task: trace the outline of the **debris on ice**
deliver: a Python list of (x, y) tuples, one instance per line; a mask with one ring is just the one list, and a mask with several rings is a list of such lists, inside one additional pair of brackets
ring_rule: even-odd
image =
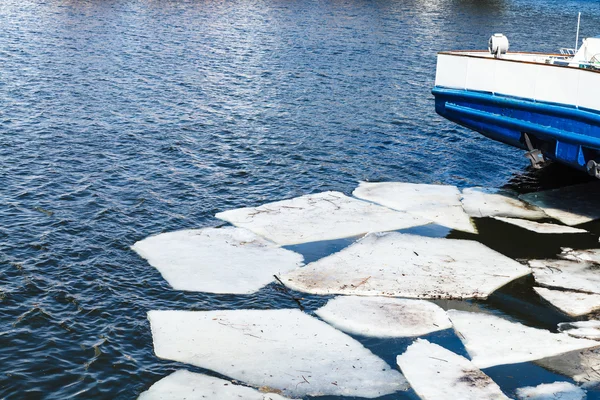
[(582, 400), (586, 399), (586, 391), (575, 385), (568, 382), (561, 381), (547, 384), (541, 384), (535, 387), (525, 387), (517, 389), (516, 393), (518, 400)]
[(467, 232), (475, 233), (476, 229), (463, 209), (460, 200), (460, 192), (456, 186), (405, 183), (399, 182), (385, 182), (381, 183), (361, 182), (359, 186), (354, 190), (353, 195), (358, 198), (376, 203), (397, 210), (406, 212), (432, 221), (439, 225)]
[(147, 391), (142, 393), (137, 400), (168, 400), (201, 399), (199, 398), (226, 400), (291, 400), (276, 393), (264, 393), (258, 390), (245, 386), (234, 384), (230, 381), (221, 379), (206, 375), (197, 373), (193, 373), (186, 370), (179, 370), (153, 384)]
[(282, 395), (297, 397), (327, 395), (338, 395), (373, 398), (407, 389), (405, 378), (351, 337), (321, 321), (298, 310), (282, 309), (278, 310), (239, 310), (198, 312), (186, 311), (150, 311), (147, 316), (150, 321), (156, 355), (161, 358), (177, 361), (212, 370), (255, 387), (267, 386), (280, 391)]
[(208, 228), (197, 230), (186, 230), (161, 234), (149, 237), (134, 244), (132, 248), (158, 270), (174, 289), (214, 293), (227, 293), (246, 294), (255, 292), (273, 280), (273, 275), (285, 273), (302, 265), (303, 258), (300, 254), (281, 248), (248, 230), (234, 227), (224, 227), (222, 228)]
[(392, 232), (383, 234), (370, 234), (341, 251), (283, 275), (281, 279), (285, 285), (295, 290), (316, 294), (338, 294), (372, 296), (391, 296), (415, 298), (486, 298), (489, 294), (511, 281), (530, 273), (529, 268), (475, 241), (431, 238)]
[(576, 350), (598, 346), (596, 341), (573, 338), (563, 333), (553, 333), (549, 331), (525, 326), (519, 323), (511, 322), (497, 316), (479, 313), (475, 313), (453, 310), (449, 310), (448, 314), (459, 336), (472, 359), (473, 364), (480, 368), (486, 368), (498, 365), (518, 363), (540, 359)]
[(592, 313), (596, 311), (600, 311), (600, 294), (590, 294), (567, 290), (556, 290), (538, 287), (534, 287), (535, 292), (552, 305), (571, 317), (576, 317)]
[(521, 219), (501, 217), (494, 217), (494, 219), (517, 226), (524, 229), (534, 232), (544, 234), (568, 234), (589, 233), (585, 230), (568, 226), (559, 225), (550, 223), (540, 223)]
[(333, 326), (347, 333), (373, 337), (409, 337), (425, 335), (432, 332), (451, 328), (452, 326), (444, 310), (440, 307), (428, 301), (382, 297), (339, 296), (329, 301), (326, 305), (314, 313)]
[(240, 227), (246, 228), (281, 245), (289, 245), (351, 237), (375, 231), (386, 231), (402, 229), (430, 223), (431, 221), (405, 213), (346, 196), (342, 193), (330, 191), (267, 204), (258, 207), (242, 208), (218, 213), (216, 217)]
[(520, 199), (525, 201), (540, 208), (549, 216), (571, 226), (580, 224), (595, 220), (600, 218), (600, 209), (597, 205), (597, 200), (600, 195), (600, 182), (594, 181), (594, 182), (564, 187), (556, 189), (531, 193), (519, 196)]
[(512, 190), (490, 188), (474, 187), (462, 189), (462, 204), (465, 211), (469, 216), (482, 218), (487, 217), (500, 217), (519, 218), (531, 220), (537, 220), (549, 217), (544, 212), (537, 207), (528, 204), (518, 199), (518, 194)]
[[(588, 321), (582, 321), (559, 323), (558, 325), (558, 329), (560, 332), (564, 332), (573, 337), (589, 339), (596, 340), (600, 340), (600, 320), (590, 320)], [(597, 344), (600, 346), (600, 343)]]
[(418, 338), (414, 343), (407, 348), (406, 352), (397, 357), (397, 363), (413, 389), (422, 400), (436, 400), (459, 399), (464, 400), (509, 399), (492, 379), (476, 367), (468, 360), (440, 346)]

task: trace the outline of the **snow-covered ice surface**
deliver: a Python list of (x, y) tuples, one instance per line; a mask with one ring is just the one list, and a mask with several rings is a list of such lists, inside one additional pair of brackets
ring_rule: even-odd
[(433, 303), (423, 300), (402, 299), (385, 297), (340, 296), (329, 301), (326, 305), (314, 313), (333, 326), (348, 333), (373, 337), (406, 337), (421, 336), (435, 331), (452, 328), (452, 326), (444, 310)]
[(433, 221), (437, 224), (450, 228), (468, 232), (475, 233), (476, 229), (463, 209), (460, 200), (461, 194), (457, 187), (446, 185), (437, 185), (394, 182), (373, 183), (369, 182), (360, 182), (359, 186), (354, 190), (353, 195), (358, 198), (370, 201), (396, 210), (405, 211), (411, 214)]
[(529, 268), (475, 241), (431, 238), (392, 232), (383, 234), (370, 234), (339, 252), (295, 270), (280, 277), (285, 285), (295, 290), (316, 294), (339, 294), (373, 296), (391, 296), (415, 298), (486, 298), (489, 294), (513, 280), (531, 273)]
[(586, 397), (586, 391), (579, 387), (569, 382), (559, 381), (561, 382), (557, 382), (546, 384), (541, 384), (535, 387), (525, 387), (517, 389), (516, 394), (518, 400), (584, 400)]
[(600, 219), (600, 209), (597, 205), (597, 200), (600, 196), (600, 182), (596, 181), (592, 182), (550, 190), (530, 193), (519, 196), (520, 199), (525, 201), (542, 209), (547, 215), (560, 221), (567, 225), (576, 225), (588, 222), (593, 220)]
[(538, 287), (534, 287), (535, 292), (552, 305), (571, 317), (576, 317), (588, 314), (596, 311), (600, 311), (600, 294), (591, 294), (565, 290), (556, 290)]
[[(559, 331), (564, 332), (571, 336), (579, 338), (583, 338), (595, 340), (600, 340), (600, 320), (591, 320), (587, 321), (581, 321), (560, 323), (558, 326)], [(597, 344), (600, 346), (600, 343)]]
[(492, 379), (476, 367), (468, 360), (436, 344), (430, 343), (426, 340), (418, 339), (402, 354), (397, 357), (397, 363), (415, 392), (424, 400), (446, 400), (450, 399), (471, 400), (492, 400), (509, 399)]
[(197, 373), (193, 373), (186, 370), (179, 370), (153, 384), (147, 391), (142, 393), (137, 400), (185, 400), (202, 399), (225, 400), (291, 400), (276, 393), (264, 393), (255, 389), (235, 384), (229, 381), (206, 375)]
[(598, 346), (597, 342), (590, 340), (573, 338), (563, 333), (551, 333), (550, 331), (529, 327), (519, 323), (511, 322), (502, 318), (492, 315), (453, 310), (449, 310), (448, 314), (466, 349), (471, 357), (473, 364), (480, 368), (487, 368), (497, 365), (512, 364), (535, 360), (573, 351)]
[(530, 220), (537, 220), (549, 217), (544, 212), (537, 207), (528, 204), (518, 199), (518, 194), (512, 190), (490, 188), (474, 187), (463, 189), (461, 202), (466, 213), (471, 216), (480, 218), (497, 216), (501, 217), (520, 218)]
[(350, 237), (376, 231), (386, 231), (402, 229), (430, 223), (431, 221), (403, 212), (392, 210), (388, 208), (346, 196), (342, 193), (329, 191), (266, 204), (258, 207), (242, 208), (218, 213), (216, 217), (237, 226), (246, 228), (281, 245), (288, 245), (336, 239)]
[(529, 265), (533, 272), (535, 280), (539, 285), (551, 288), (556, 288), (567, 289), (595, 294), (600, 294), (600, 269), (598, 264), (585, 261), (557, 260), (530, 260)]
[(600, 347), (579, 351), (575, 351), (564, 354), (535, 361), (536, 364), (555, 372), (570, 377), (577, 382), (583, 384), (600, 383)]
[(530, 231), (543, 234), (570, 234), (587, 233), (587, 231), (585, 230), (568, 226), (554, 224), (548, 223), (541, 223), (522, 219), (502, 217), (494, 217), (494, 219), (517, 226)]
[(133, 249), (159, 271), (165, 279), (174, 289), (214, 293), (228, 293), (243, 294), (252, 293), (274, 280), (273, 275), (285, 273), (302, 265), (303, 258), (300, 254), (281, 248), (248, 230), (234, 227), (224, 227), (172, 232), (149, 237), (134, 244)]
[(403, 376), (352, 338), (327, 324), (298, 310), (281, 309), (277, 310), (240, 310), (196, 312), (188, 311), (149, 311), (148, 316), (151, 326), (155, 352), (158, 357), (190, 364), (212, 370), (255, 387), (267, 386), (281, 391), (284, 396), (301, 397), (308, 395), (340, 395), (373, 398), (408, 388)]

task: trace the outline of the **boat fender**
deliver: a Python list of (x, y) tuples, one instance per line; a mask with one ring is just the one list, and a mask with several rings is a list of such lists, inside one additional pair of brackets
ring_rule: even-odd
[(509, 42), (507, 37), (500, 33), (496, 33), (490, 37), (489, 42), (488, 48), (490, 53), (496, 57), (498, 57), (503, 54), (507, 52), (509, 48)]

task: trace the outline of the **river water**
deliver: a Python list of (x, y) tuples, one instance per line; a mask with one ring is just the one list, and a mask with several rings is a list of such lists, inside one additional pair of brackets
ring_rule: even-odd
[[(146, 312), (153, 309), (184, 309), (197, 310), (295, 307), (295, 303), (272, 285), (253, 295), (241, 296), (188, 293), (172, 290), (156, 270), (130, 250), (132, 243), (159, 232), (218, 225), (215, 212), (329, 190), (350, 193), (359, 180), (454, 184), (460, 186), (510, 186), (525, 190), (556, 185), (585, 179), (582, 175), (557, 166), (537, 174), (530, 171), (522, 152), (494, 142), (441, 119), (435, 114), (432, 94), (437, 50), (485, 48), (490, 33), (505, 32), (514, 50), (554, 51), (560, 47), (574, 47), (577, 11), (582, 11), (582, 37), (600, 33), (600, 8), (596, 1), (514, 0), (343, 0), (339, 1), (87, 0), (2, 0), (0, 12), (0, 398), (132, 398), (182, 365), (155, 357)], [(519, 385), (553, 380), (554, 374), (528, 364), (519, 368), (520, 380), (501, 368), (490, 372), (509, 394)], [(392, 365), (399, 348), (408, 344), (360, 339)], [(487, 244), (513, 256), (526, 257), (497, 234), (490, 234)], [(512, 302), (495, 299), (482, 304), (509, 313)], [(531, 324), (551, 328), (557, 318), (551, 314), (547, 322), (524, 316)], [(319, 307), (327, 299), (306, 297), (307, 307)], [(411, 392), (388, 398), (416, 398)]]

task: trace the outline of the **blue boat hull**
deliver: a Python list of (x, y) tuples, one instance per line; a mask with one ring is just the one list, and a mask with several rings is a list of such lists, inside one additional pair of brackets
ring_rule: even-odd
[(600, 113), (567, 105), (544, 103), (531, 100), (481, 92), (435, 87), (432, 92), (435, 97), (435, 107), (438, 114), (452, 121), (482, 134), (492, 139), (523, 149), (527, 149), (523, 133), (527, 133), (536, 148), (541, 150), (545, 157), (585, 171), (587, 163), (591, 160), (600, 161)]

